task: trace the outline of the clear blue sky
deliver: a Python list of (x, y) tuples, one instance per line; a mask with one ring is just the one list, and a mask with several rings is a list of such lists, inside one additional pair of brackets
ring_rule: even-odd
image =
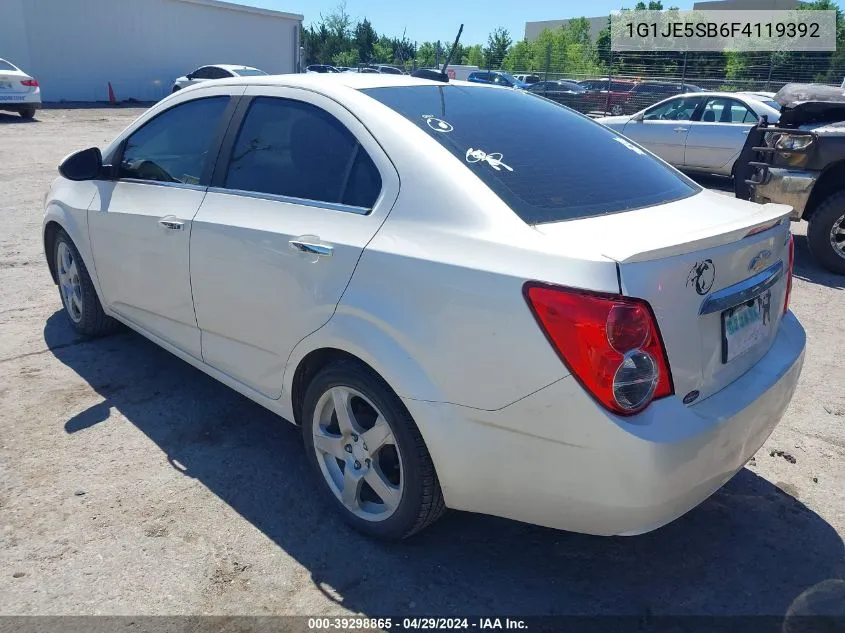
[[(378, 33), (400, 37), (405, 28), (408, 39), (418, 42), (453, 39), (461, 22), (465, 25), (461, 40), (463, 44), (485, 43), (489, 32), (500, 25), (506, 27), (515, 41), (523, 38), (525, 21), (533, 21), (607, 15), (613, 10), (623, 7), (633, 8), (637, 0), (592, 0), (587, 2), (567, 0), (463, 0), (450, 2), (433, 0), (411, 3), (394, 0), (346, 0), (347, 10), (354, 22), (365, 17), (369, 19)], [(337, 6), (339, 0), (229, 0), (234, 2), (305, 15), (306, 26), (319, 20), (320, 14), (327, 14)], [(692, 9), (692, 0), (664, 0), (664, 6), (677, 6), (682, 9)]]

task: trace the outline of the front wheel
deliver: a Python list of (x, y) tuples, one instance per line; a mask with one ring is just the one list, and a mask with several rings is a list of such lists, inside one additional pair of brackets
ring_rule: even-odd
[(809, 224), (807, 234), (809, 248), (814, 258), (825, 268), (840, 275), (845, 275), (845, 191), (841, 191), (827, 197), (809, 218)]
[(307, 458), (317, 472), (321, 487), (345, 520), (357, 530), (367, 535), (387, 540), (406, 538), (431, 524), (445, 512), (445, 505), (433, 464), (419, 430), (402, 402), (382, 379), (362, 363), (345, 360), (331, 364), (318, 373), (307, 389), (301, 417)]
[(118, 323), (104, 313), (87, 269), (70, 237), (64, 231), (60, 231), (54, 241), (53, 252), (56, 277), (63, 306), (73, 328), (77, 333), (87, 336), (98, 336), (114, 330)]
[(619, 116), (623, 114), (623, 110), (621, 105), (618, 104), (614, 104), (611, 108), (611, 114), (615, 116)]

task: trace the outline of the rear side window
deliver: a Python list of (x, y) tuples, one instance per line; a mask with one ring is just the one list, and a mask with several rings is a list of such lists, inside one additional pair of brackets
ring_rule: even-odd
[(373, 206), (381, 190), (381, 178), (369, 155), (346, 127), (331, 114), (311, 104), (283, 98), (257, 97), (251, 104), (238, 135), (229, 163), (224, 188), (323, 202), (344, 204), (368, 209)]
[(0, 59), (0, 71), (17, 71), (18, 69), (7, 61)]
[(364, 93), (393, 109), (424, 131), (462, 162), (529, 224), (552, 222), (606, 214), (673, 201), (693, 194), (700, 190), (698, 186), (620, 135), (567, 108), (527, 92), (452, 85), (365, 88)]
[(257, 69), (247, 68), (240, 68), (233, 71), (236, 75), (241, 76), (264, 76), (268, 74), (263, 71)]
[(124, 145), (119, 170), (119, 177), (149, 181), (191, 184), (199, 184), (223, 115), (229, 102), (228, 95), (194, 100), (180, 104), (155, 117), (129, 136)]

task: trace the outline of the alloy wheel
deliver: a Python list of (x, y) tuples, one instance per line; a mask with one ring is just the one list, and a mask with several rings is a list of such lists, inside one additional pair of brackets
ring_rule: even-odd
[(66, 242), (60, 240), (56, 252), (56, 268), (61, 295), (65, 309), (73, 322), (78, 323), (83, 319), (83, 301), (82, 288), (76, 258)]
[(845, 259), (845, 213), (833, 223), (830, 233), (830, 243), (835, 253), (841, 258)]
[(314, 448), (321, 473), (332, 492), (348, 511), (365, 520), (377, 522), (389, 518), (396, 510), (402, 498), (404, 479), (403, 465), (395, 436), (385, 417), (371, 401), (358, 391), (345, 386), (335, 386), (325, 392), (320, 398), (315, 409), (312, 424)]

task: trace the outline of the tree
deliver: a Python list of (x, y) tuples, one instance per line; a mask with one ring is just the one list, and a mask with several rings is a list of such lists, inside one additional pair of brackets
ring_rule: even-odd
[(466, 64), (481, 67), (484, 62), (483, 47), (479, 44), (468, 47), (466, 55)]
[(522, 40), (513, 45), (506, 54), (502, 64), (503, 68), (511, 72), (524, 72), (537, 70), (534, 66), (532, 44), (525, 40)]
[(357, 49), (352, 49), (336, 54), (332, 59), (334, 66), (355, 67), (359, 62), (359, 55)]
[(354, 33), (355, 43), (359, 60), (363, 62), (368, 62), (373, 58), (375, 41), (376, 43), (378, 36), (370, 22), (366, 18), (356, 25)]
[(332, 35), (340, 40), (347, 40), (349, 35), (351, 23), (351, 19), (346, 8), (346, 0), (340, 0), (333, 11), (326, 16), (321, 16), (321, 21)]
[(484, 64), (489, 68), (499, 68), (503, 61), (512, 43), (508, 30), (503, 27), (497, 27), (488, 37), (487, 47), (484, 50)]
[(417, 49), (417, 56), (416, 54), (417, 65), (422, 68), (429, 68), (434, 67), (435, 61), (435, 44), (431, 42), (423, 42)]

